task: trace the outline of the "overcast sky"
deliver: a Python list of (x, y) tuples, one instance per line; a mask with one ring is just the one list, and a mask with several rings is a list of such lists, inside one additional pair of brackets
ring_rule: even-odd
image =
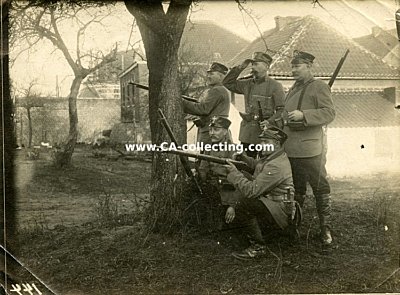
[[(295, 16), (314, 15), (340, 32), (352, 38), (369, 34), (373, 26), (380, 26), (386, 29), (395, 29), (394, 13), (399, 8), (396, 0), (356, 1), (349, 1), (345, 0), (335, 1), (320, 0), (322, 7), (317, 4), (314, 8), (310, 0), (304, 1), (249, 1), (244, 5), (254, 17), (253, 19), (238, 9), (237, 4), (232, 1), (201, 1), (193, 7), (190, 18), (193, 22), (209, 20), (229, 30), (250, 41), (260, 36), (256, 26), (263, 32), (275, 26), (274, 16)], [(10, 76), (17, 85), (24, 85), (36, 77), (39, 83), (38, 90), (44, 94), (55, 94), (56, 75), (61, 87), (61, 95), (67, 96), (72, 78), (72, 71), (60, 53), (54, 52), (52, 46), (47, 42), (37, 47), (35, 51), (21, 56), (11, 69)], [(119, 42), (119, 50), (126, 50), (128, 41), (131, 35), (131, 40), (136, 40), (140, 38), (137, 28), (132, 28), (132, 15), (128, 13), (123, 3), (119, 1), (115, 8), (115, 16), (108, 20), (107, 29), (97, 30), (88, 38), (87, 43), (99, 48), (110, 48), (115, 42)], [(16, 53), (10, 49), (11, 57)], [(253, 24), (255, 19), (257, 26)]]

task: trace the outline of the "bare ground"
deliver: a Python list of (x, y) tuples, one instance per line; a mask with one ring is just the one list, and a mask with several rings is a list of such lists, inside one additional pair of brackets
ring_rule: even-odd
[[(146, 203), (149, 189), (150, 163), (123, 160), (111, 161), (104, 158), (93, 158), (90, 150), (84, 148), (77, 151), (74, 156), (74, 167), (64, 171), (58, 171), (51, 167), (48, 153), (41, 153), (41, 159), (34, 161), (25, 160), (22, 150), (16, 158), (17, 220), (18, 236), (11, 239), (18, 257), (38, 276), (60, 294), (216, 294), (271, 293), (321, 293), (400, 292), (400, 270), (390, 277), (400, 266), (400, 210), (399, 175), (376, 175), (362, 178), (336, 179), (331, 180), (334, 202), (334, 245), (328, 249), (321, 247), (317, 239), (318, 228), (312, 196), (306, 200), (305, 218), (300, 231), (300, 240), (296, 241), (279, 233), (267, 234), (269, 251), (266, 256), (255, 261), (237, 261), (229, 254), (243, 246), (231, 231), (194, 231), (172, 236), (145, 233), (140, 215), (136, 212)], [(112, 227), (107, 221), (112, 217)]]

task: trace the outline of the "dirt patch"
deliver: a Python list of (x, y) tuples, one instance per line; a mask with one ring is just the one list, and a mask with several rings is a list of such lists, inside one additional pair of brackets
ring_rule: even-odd
[[(33, 271), (60, 294), (232, 294), (255, 293), (323, 293), (400, 292), (400, 271), (387, 279), (400, 265), (400, 199), (399, 186), (395, 181), (400, 175), (379, 175), (364, 179), (350, 179), (332, 180), (334, 229), (333, 234), (335, 241), (332, 247), (323, 249), (318, 241), (318, 221), (316, 217), (314, 199), (310, 196), (306, 199), (305, 218), (300, 230), (300, 240), (295, 241), (288, 236), (278, 232), (267, 232), (268, 252), (266, 256), (254, 261), (237, 261), (231, 255), (232, 250), (240, 250), (244, 243), (230, 230), (217, 231), (197, 230), (181, 235), (168, 236), (143, 232), (143, 221), (135, 218), (110, 226), (99, 224), (96, 220), (101, 196), (112, 196), (111, 209), (113, 204), (120, 206), (117, 216), (122, 217), (137, 212), (138, 204), (131, 200), (139, 196), (146, 197), (149, 187), (150, 163), (120, 160), (112, 162), (105, 159), (92, 159), (87, 151), (78, 151), (74, 157), (75, 168), (62, 172), (52, 169), (47, 160), (35, 161), (33, 170), (18, 178), (18, 222), (24, 225), (16, 241), (18, 257)], [(43, 215), (43, 227), (34, 226), (35, 214)], [(17, 168), (33, 166), (21, 159), (15, 163)]]

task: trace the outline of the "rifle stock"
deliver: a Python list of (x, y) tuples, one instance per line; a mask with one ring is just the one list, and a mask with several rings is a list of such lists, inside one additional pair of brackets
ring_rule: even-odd
[[(188, 159), (184, 156), (180, 156), (179, 158), (187, 176), (191, 177), (191, 178), (195, 184), (201, 195), (202, 194), (203, 194), (202, 190), (190, 167), (188, 161)], [(159, 113), (160, 120), (163, 126), (167, 132), (172, 142), (177, 146), (179, 146), (177, 141), (169, 124), (161, 109), (159, 107), (158, 111), (158, 115)]]

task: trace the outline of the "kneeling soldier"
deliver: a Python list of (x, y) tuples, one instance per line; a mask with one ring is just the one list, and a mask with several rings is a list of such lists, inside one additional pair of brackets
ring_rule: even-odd
[[(226, 180), (227, 173), (228, 171), (226, 167), (222, 165), (205, 161), (201, 161), (199, 168), (199, 176), (204, 181), (208, 181), (218, 188), (221, 203), (224, 207), (224, 212), (227, 206), (233, 205), (238, 201), (238, 196), (233, 185)], [(220, 143), (224, 143), (231, 144), (232, 142), (229, 131), (229, 127), (231, 123), (230, 120), (224, 117), (219, 117), (215, 116), (211, 118), (209, 126), (209, 134), (212, 144), (221, 147)], [(205, 154), (217, 157), (226, 158), (232, 158), (234, 151), (230, 151), (229, 149), (223, 149), (219, 148), (217, 151), (215, 146), (212, 151), (206, 151)]]
[(270, 129), (265, 128), (259, 137), (263, 146), (260, 159), (256, 160), (247, 156), (241, 155), (236, 156), (236, 159), (246, 162), (249, 166), (254, 168), (254, 179), (250, 180), (243, 175), (232, 163), (224, 166), (228, 168), (227, 180), (234, 185), (241, 194), (239, 201), (235, 205), (228, 208), (227, 214), (229, 217), (227, 221), (235, 223), (242, 228), (243, 233), (250, 237), (250, 247), (240, 252), (235, 252), (231, 254), (236, 258), (241, 259), (248, 259), (265, 254), (266, 248), (265, 243), (260, 226), (269, 226), (284, 229), (288, 227), (300, 215), (296, 215), (296, 208), (299, 208), (293, 200), (294, 191), (292, 175), (290, 163), (286, 154), (282, 146), (287, 137), (283, 131), (271, 125)]

